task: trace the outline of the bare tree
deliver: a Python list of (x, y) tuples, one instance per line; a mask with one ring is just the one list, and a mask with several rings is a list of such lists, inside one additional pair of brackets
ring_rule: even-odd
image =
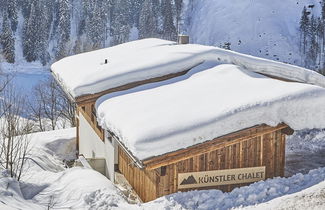
[(48, 119), (50, 122), (50, 126), (52, 130), (56, 129), (58, 123), (61, 118), (64, 121), (68, 121), (72, 127), (75, 126), (75, 106), (73, 102), (71, 102), (67, 96), (61, 88), (52, 77), (49, 79), (44, 81), (35, 86), (33, 92), (33, 97), (30, 103), (30, 108), (31, 118), (36, 121), (40, 130), (43, 131), (47, 129), (46, 123), (44, 119)]
[(33, 95), (28, 103), (29, 105), (29, 118), (35, 122), (36, 122), (35, 127), (38, 127), (37, 131), (46, 131), (46, 119), (44, 119), (43, 104), (37, 96), (39, 96), (34, 94)]
[(25, 107), (25, 98), (18, 94), (14, 89), (12, 85), (6, 85), (1, 94), (0, 104), (0, 108), (3, 112), (0, 125), (0, 162), (1, 166), (5, 168), (11, 176), (19, 180), (23, 172), (24, 166), (26, 159), (27, 154), (29, 150), (29, 140), (27, 134), (31, 132), (32, 126), (30, 122), (22, 117)]
[(38, 106), (41, 108), (44, 115), (44, 118), (46, 118), (50, 120), (50, 125), (52, 130), (55, 130), (58, 121), (62, 113), (59, 103), (60, 97), (60, 93), (56, 87), (56, 84), (54, 80), (50, 79), (42, 82), (35, 87), (34, 90), (35, 94), (36, 94)]
[(8, 74), (6, 74), (2, 71), (1, 66), (0, 64), (0, 94), (2, 93), (11, 80), (13, 78)]
[(62, 114), (61, 112), (63, 118), (69, 121), (71, 127), (75, 127), (76, 125), (76, 119), (75, 117), (76, 107), (74, 102), (70, 100), (70, 99), (66, 94), (57, 83), (57, 88), (59, 88), (60, 92), (60, 104), (62, 112)]

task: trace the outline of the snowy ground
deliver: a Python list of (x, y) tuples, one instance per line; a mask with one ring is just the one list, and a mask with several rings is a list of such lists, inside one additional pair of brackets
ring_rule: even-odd
[[(95, 171), (78, 167), (67, 169), (62, 161), (74, 158), (75, 148), (75, 129), (66, 129), (34, 134), (30, 136), (33, 147), (29, 157), (26, 174), (19, 183), (5, 175), (3, 170), (0, 176), (0, 209), (118, 209), (227, 209), (231, 208), (266, 209), (281, 209), (296, 208), (305, 209), (325, 207), (325, 164), (322, 156), (316, 154), (321, 154), (325, 146), (325, 131), (315, 130), (297, 132), (287, 140), (287, 164), (288, 176), (297, 172), (302, 172), (286, 178), (276, 178), (258, 182), (245, 187), (238, 188), (229, 193), (223, 193), (217, 190), (194, 191), (169, 195), (145, 204), (128, 204), (122, 193), (107, 179), (99, 173)], [(300, 164), (296, 163), (305, 160)], [(313, 168), (318, 168), (310, 171)]]
[(303, 131), (295, 132), (293, 136), (288, 137), (287, 141), (286, 154), (286, 176), (291, 176), (299, 172), (304, 174), (313, 169), (320, 167), (325, 167), (325, 130), (322, 131), (318, 130), (307, 130)]
[(325, 181), (311, 187), (294, 194), (285, 195), (285, 196), (277, 198), (271, 201), (253, 206), (250, 206), (243, 209), (266, 209), (264, 210), (271, 209), (297, 209), (297, 208), (306, 210), (307, 209), (324, 209), (325, 201)]

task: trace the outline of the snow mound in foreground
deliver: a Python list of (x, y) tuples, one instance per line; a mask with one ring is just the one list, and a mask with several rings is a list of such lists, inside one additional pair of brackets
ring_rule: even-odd
[[(281, 196), (298, 192), (314, 185), (320, 184), (324, 187), (325, 173), (325, 168), (321, 168), (310, 171), (307, 175), (300, 174), (300, 173), (288, 178), (275, 178), (264, 181), (260, 181), (251, 185), (235, 189), (231, 192), (225, 193), (219, 190), (205, 190), (199, 191), (181, 192), (157, 199), (152, 203), (157, 203), (161, 200), (167, 199), (168, 200), (172, 200), (179, 204), (185, 209), (230, 209), (230, 208), (254, 205), (258, 203), (262, 203)], [(268, 205), (260, 205), (264, 207)]]
[(300, 192), (283, 196), (267, 202), (265, 203), (258, 204), (254, 206), (249, 206), (242, 209), (261, 209), (265, 210), (284, 209), (301, 209), (305, 210), (309, 209), (313, 210), (318, 209), (325, 209), (325, 181), (322, 181), (322, 182), (316, 185), (306, 189)]
[(107, 195), (107, 199), (105, 202), (106, 207), (118, 207), (120, 203), (126, 203), (125, 199), (121, 195), (120, 193), (110, 181), (99, 173), (95, 171), (90, 169), (78, 168), (73, 168), (64, 171), (55, 175), (58, 178), (46, 188), (34, 197), (33, 201), (37, 203), (41, 203), (45, 204), (46, 202), (56, 208), (65, 208), (67, 207), (76, 209), (83, 208), (88, 205), (92, 205), (92, 202), (96, 202), (96, 192), (104, 189)]
[(285, 82), (269, 78), (253, 72), (248, 71), (239, 66), (228, 64), (223, 64), (194, 74), (190, 77), (180, 81), (140, 91), (125, 91), (129, 94), (109, 94), (100, 98), (96, 103), (99, 125), (113, 132), (137, 158), (141, 160), (191, 146), (236, 131), (264, 123), (271, 126), (275, 126), (283, 122), (296, 130), (304, 129), (321, 128), (325, 127), (325, 88), (299, 83)]

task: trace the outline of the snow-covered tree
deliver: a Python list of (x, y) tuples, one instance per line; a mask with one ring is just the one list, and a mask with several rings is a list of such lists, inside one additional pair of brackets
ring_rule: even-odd
[[(105, 47), (129, 41), (131, 32), (137, 32), (139, 38), (155, 37), (176, 40), (177, 27), (180, 16), (182, 4), (182, 0), (79, 0), (81, 1), (72, 0), (0, 0), (0, 34), (5, 28), (3, 24), (4, 20), (4, 14), (7, 13), (7, 20), (6, 24), (10, 26), (12, 37), (21, 36), (23, 55), (28, 62), (37, 61), (41, 61), (44, 65), (71, 54), (77, 53)], [(22, 25), (22, 32), (16, 30)], [(17, 17), (22, 13), (22, 19)], [(24, 21), (18, 24), (18, 19)]]
[(118, 44), (123, 43), (129, 40), (129, 38), (130, 30), (132, 26), (132, 13), (131, 15), (132, 9), (132, 4), (131, 0), (114, 0), (113, 8), (111, 12), (111, 16), (110, 33), (112, 37), (111, 45), (115, 45)]
[(306, 63), (307, 67), (313, 68), (316, 66), (316, 62), (318, 54), (318, 45), (316, 37), (317, 35), (317, 23), (315, 18), (312, 14), (312, 16), (310, 20), (310, 24), (308, 34), (308, 36), (310, 40), (310, 45), (308, 50), (306, 59), (307, 59), (305, 63)]
[(3, 27), (2, 31), (0, 35), (0, 43), (2, 46), (2, 53), (5, 59), (10, 63), (14, 63), (15, 61), (15, 42), (12, 30), (10, 26), (10, 22), (7, 16), (8, 15), (4, 15), (3, 21), (2, 25)]
[(133, 25), (133, 26), (138, 28), (139, 26), (139, 19), (140, 13), (144, 0), (133, 0), (131, 1), (132, 5), (132, 8), (131, 6), (132, 12), (132, 21), (131, 21)]
[(164, 39), (176, 41), (177, 37), (176, 28), (174, 24), (174, 20), (172, 6), (171, 0), (163, 0), (161, 4), (162, 11), (163, 25), (163, 37)]
[(69, 54), (69, 50), (67, 44), (70, 40), (71, 27), (70, 16), (70, 5), (69, 0), (58, 0), (57, 4), (58, 6), (58, 12), (57, 16), (58, 22), (58, 45), (56, 55), (56, 59), (60, 59), (68, 55)]
[(179, 28), (180, 26), (179, 25), (181, 20), (181, 16), (182, 6), (183, 0), (174, 0), (175, 4), (176, 12), (176, 27), (177, 33), (181, 33), (179, 32)]
[(12, 0), (8, 1), (8, 18), (9, 18), (11, 23), (11, 27), (13, 31), (16, 31), (18, 23), (18, 0)]
[(302, 53), (304, 54), (306, 53), (307, 43), (307, 39), (309, 28), (309, 16), (308, 18), (309, 13), (307, 11), (306, 7), (304, 7), (302, 13), (301, 20), (300, 18), (300, 23), (301, 41), (301, 45)]
[(36, 11), (36, 3), (32, 3), (30, 9), (29, 15), (26, 19), (25, 17), (23, 32), (23, 52), (25, 59), (29, 62), (31, 62), (37, 60), (38, 56), (37, 49), (38, 35), (39, 31), (38, 30), (38, 19)]
[(139, 21), (139, 38), (157, 37), (158, 31), (158, 12), (156, 8), (159, 7), (156, 5), (159, 5), (159, 1), (155, 0), (145, 0), (142, 6), (142, 8), (140, 12)]

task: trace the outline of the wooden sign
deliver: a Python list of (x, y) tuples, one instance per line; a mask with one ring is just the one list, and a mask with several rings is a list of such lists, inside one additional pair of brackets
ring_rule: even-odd
[(183, 173), (178, 173), (178, 189), (193, 188), (208, 187), (222, 185), (229, 185), (234, 184), (249, 183), (259, 181), (265, 179), (265, 166), (260, 167), (243, 168), (233, 169), (222, 170), (206, 171), (199, 172)]

